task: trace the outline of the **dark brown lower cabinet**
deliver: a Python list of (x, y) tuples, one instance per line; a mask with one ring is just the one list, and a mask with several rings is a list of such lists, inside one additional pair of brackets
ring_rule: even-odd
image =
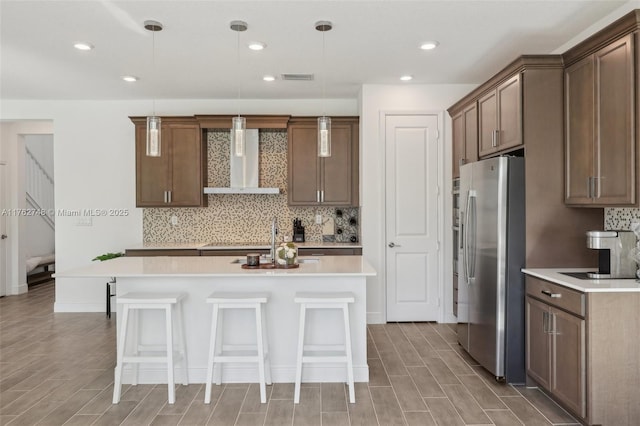
[[(527, 303), (526, 311), (527, 321), (526, 356), (527, 374), (559, 401), (576, 414), (583, 418), (586, 416), (585, 391), (586, 358), (584, 306), (584, 294), (527, 277)], [(571, 303), (572, 299), (578, 303)]]
[(640, 387), (640, 302), (640, 291), (609, 291), (582, 292), (533, 277), (526, 276), (526, 361), (528, 384), (538, 385), (557, 402), (587, 425), (640, 425), (640, 399), (637, 391)]

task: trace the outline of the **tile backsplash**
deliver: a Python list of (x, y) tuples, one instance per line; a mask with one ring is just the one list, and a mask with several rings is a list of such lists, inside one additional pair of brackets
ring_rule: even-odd
[(640, 220), (640, 208), (605, 208), (605, 215), (604, 213), (605, 221), (605, 230), (630, 230), (630, 224), (632, 219)]
[[(259, 130), (259, 187), (279, 187), (281, 193), (276, 195), (252, 194), (209, 194), (208, 207), (196, 208), (145, 208), (143, 212), (143, 242), (266, 242), (270, 240), (271, 219), (277, 217), (280, 229), (280, 236), (292, 236), (293, 219), (300, 218), (305, 229), (305, 239), (310, 242), (329, 241), (349, 241), (351, 236), (358, 238), (359, 218), (358, 208), (309, 207), (291, 207), (287, 205), (287, 134), (285, 130)], [(216, 129), (208, 133), (207, 143), (208, 159), (208, 187), (228, 187), (230, 183), (229, 178), (229, 129)], [(324, 221), (333, 220), (334, 225), (333, 234), (323, 235), (323, 225), (314, 224), (316, 214), (322, 215)], [(173, 216), (178, 220), (176, 225), (170, 224)]]

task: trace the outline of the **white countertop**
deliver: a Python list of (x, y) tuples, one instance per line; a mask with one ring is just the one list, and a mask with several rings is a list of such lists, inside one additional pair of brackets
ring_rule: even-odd
[[(129, 250), (170, 250), (189, 249), (212, 250), (235, 250), (270, 249), (270, 243), (264, 242), (217, 242), (213, 243), (209, 242), (145, 242), (126, 248)], [(294, 242), (300, 248), (316, 248), (320, 249), (325, 248), (362, 248), (361, 243), (333, 242)]]
[[(301, 263), (299, 268), (289, 269), (261, 269), (251, 270), (241, 268), (240, 264), (230, 263), (240, 257), (232, 256), (158, 256), (156, 257), (121, 257), (102, 262), (95, 262), (88, 266), (67, 271), (55, 272), (55, 278), (90, 277), (164, 277), (168, 276), (183, 277), (228, 277), (265, 276), (315, 276), (319, 277), (340, 276), (375, 276), (376, 272), (370, 264), (361, 256), (321, 256), (316, 263)], [(310, 257), (300, 257), (300, 259), (307, 259)]]
[(562, 272), (587, 272), (595, 270), (592, 268), (547, 268), (543, 269), (522, 269), (523, 273), (567, 287), (575, 290), (587, 293), (590, 292), (640, 292), (640, 283), (633, 279), (581, 279), (562, 274)]

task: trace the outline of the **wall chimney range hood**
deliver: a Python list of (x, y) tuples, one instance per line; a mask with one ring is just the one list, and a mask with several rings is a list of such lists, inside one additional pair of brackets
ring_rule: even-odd
[(258, 129), (247, 129), (245, 137), (245, 155), (242, 157), (237, 157), (231, 154), (230, 157), (230, 187), (204, 187), (204, 194), (280, 194), (280, 188), (263, 188), (258, 186), (259, 178), (259, 157), (258, 150), (259, 140)]

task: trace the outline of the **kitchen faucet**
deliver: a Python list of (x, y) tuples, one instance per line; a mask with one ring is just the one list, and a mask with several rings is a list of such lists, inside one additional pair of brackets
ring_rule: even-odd
[(270, 254), (271, 260), (274, 265), (276, 261), (275, 257), (276, 245), (276, 236), (278, 232), (278, 230), (277, 217), (274, 217), (272, 221), (271, 230), (271, 245)]

